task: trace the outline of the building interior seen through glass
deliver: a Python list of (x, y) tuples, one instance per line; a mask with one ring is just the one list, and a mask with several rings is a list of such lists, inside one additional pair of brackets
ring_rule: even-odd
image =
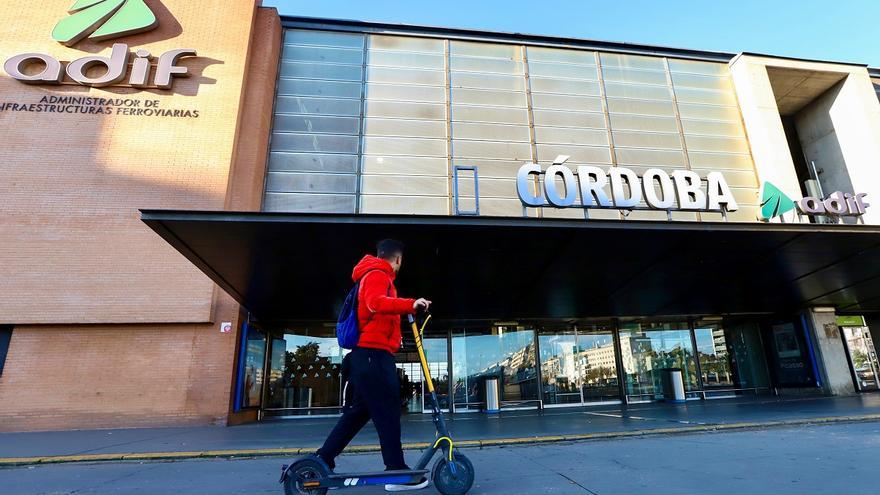
[[(496, 386), (501, 409), (572, 406), (663, 399), (663, 375), (666, 369), (680, 369), (688, 399), (697, 399), (761, 393), (769, 390), (769, 375), (759, 323), (749, 321), (714, 319), (685, 321), (574, 321), (498, 322), (486, 321), (469, 323), (435, 322), (422, 341), (442, 409), (460, 413), (486, 410), (487, 386)], [(341, 362), (348, 351), (338, 347), (332, 322), (289, 326), (264, 332), (255, 330), (245, 349), (246, 374), (252, 377), (242, 400), (243, 407), (260, 407), (267, 416), (335, 415), (341, 411), (343, 388)], [(412, 336), (404, 332), (404, 342), (396, 357), (401, 387), (401, 411), (408, 413), (428, 412), (427, 390)]]
[[(653, 167), (669, 171), (690, 169), (702, 176), (711, 171), (722, 171), (741, 209), (728, 215), (730, 221), (756, 221), (758, 183), (727, 65), (723, 63), (558, 48), (386, 35), (298, 30), (285, 31), (263, 207), (265, 211), (418, 214), (449, 215), (479, 209), (480, 215), (585, 218), (585, 210), (541, 208), (524, 211), (516, 193), (515, 174), (524, 161), (548, 165), (559, 155), (569, 155), (566, 165), (626, 166), (639, 173)], [(673, 220), (721, 220), (718, 213), (673, 212)], [(666, 211), (633, 211), (627, 218), (667, 221)], [(589, 210), (589, 218), (622, 218), (618, 210)]]

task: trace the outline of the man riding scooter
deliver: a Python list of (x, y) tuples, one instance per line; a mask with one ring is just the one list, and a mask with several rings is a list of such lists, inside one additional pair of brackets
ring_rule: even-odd
[[(403, 246), (399, 241), (388, 239), (378, 242), (376, 256), (367, 255), (353, 268), (352, 279), (359, 284), (357, 299), (357, 316), (360, 332), (356, 346), (343, 360), (343, 379), (346, 389), (342, 416), (316, 455), (333, 470), (335, 464), (334, 460), (371, 418), (378, 433), (384, 462), (387, 470), (407, 470), (401, 443), (401, 428), (400, 385), (393, 355), (401, 346), (400, 316), (428, 309), (432, 302), (425, 299), (398, 298), (394, 280), (402, 264)], [(427, 487), (430, 481), (426, 477), (413, 484), (385, 484), (386, 491), (416, 490)]]

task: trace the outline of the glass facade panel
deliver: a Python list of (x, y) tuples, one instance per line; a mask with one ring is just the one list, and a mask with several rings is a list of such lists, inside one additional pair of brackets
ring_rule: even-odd
[(625, 323), (620, 325), (620, 337), (621, 355), (625, 377), (626, 393), (633, 399), (659, 399), (663, 397), (662, 374), (665, 369), (681, 369), (686, 391), (699, 390), (699, 385), (694, 350), (688, 323), (671, 323)]
[(533, 93), (560, 93), (576, 95), (585, 95), (600, 96), (599, 82), (590, 81), (581, 81), (532, 77), (530, 79), (531, 89)]
[(608, 146), (608, 141), (607, 132), (603, 129), (584, 129), (572, 128), (540, 127), (535, 126), (535, 136), (536, 142), (541, 143), (576, 144), (585, 145)]
[[(285, 34), (268, 169), (270, 173), (264, 210), (408, 213), (419, 211), (446, 215), (454, 213), (450, 187), (445, 205), (422, 187), (415, 196), (404, 186), (398, 192), (384, 187), (394, 182), (365, 176), (398, 174), (401, 178), (430, 177), (448, 181), (455, 166), (477, 166), (481, 184), (481, 214), (537, 215), (537, 211), (518, 208), (515, 182), (481, 182), (485, 179), (514, 179), (519, 163), (536, 160), (544, 164), (559, 155), (570, 155), (570, 164), (613, 164), (611, 141), (618, 164), (640, 168), (655, 166), (670, 170), (688, 166), (681, 148), (686, 147), (692, 169), (702, 174), (714, 170), (736, 172), (736, 197), (748, 199), (745, 208), (754, 206), (757, 189), (750, 152), (726, 64), (638, 55), (470, 41), (433, 39), (385, 34), (361, 34), (289, 29)], [(325, 177), (306, 182), (278, 172), (299, 172), (305, 174), (351, 173), (355, 178)], [(579, 218), (583, 211), (547, 211), (545, 215)], [(742, 208), (729, 219), (756, 221)], [(666, 215), (644, 212), (641, 217), (666, 221)], [(607, 214), (617, 219), (617, 212), (596, 212), (597, 217)], [(356, 184), (351, 190), (342, 191), (341, 184)], [(697, 219), (689, 213), (673, 219)]]
[(269, 171), (292, 171), (315, 172), (346, 173), (357, 173), (357, 157), (352, 155), (301, 153), (271, 152), (269, 158)]
[(366, 71), (365, 80), (369, 82), (404, 84), (431, 85), (440, 86), (445, 85), (445, 72), (437, 70), (411, 69), (369, 66)]
[(616, 114), (612, 113), (610, 116), (611, 125), (612, 129), (619, 130), (629, 130), (659, 132), (678, 132), (678, 127), (674, 117), (651, 117), (638, 115)]
[(271, 339), (269, 382), (267, 388), (267, 404), (265, 408), (268, 415), (295, 415), (339, 413), (341, 405), (341, 368), (342, 360), (347, 351), (340, 348), (335, 335), (335, 328), (328, 326), (320, 326), (312, 328), (300, 328)]
[(669, 133), (650, 133), (630, 131), (616, 131), (612, 133), (615, 146), (626, 147), (635, 147), (657, 149), (681, 149), (680, 135), (677, 133), (673, 134)]
[(245, 339), (242, 360), (243, 370), (241, 384), (240, 404), (242, 408), (256, 407), (261, 406), (264, 381), (264, 364), (266, 349), (266, 337), (263, 331), (251, 325), (245, 325)]
[(272, 148), (276, 151), (297, 151), (333, 153), (357, 153), (358, 147), (358, 140), (357, 136), (350, 136), (319, 134), (274, 133), (272, 136)]
[(554, 63), (540, 62), (530, 58), (529, 61), (529, 72), (530, 76), (538, 77), (559, 78), (596, 81), (594, 80), (598, 80), (598, 70), (595, 66), (571, 65)]
[(541, 332), (538, 336), (540, 352), (542, 387), (542, 397), (545, 405), (581, 404), (582, 400), (580, 390), (578, 362), (579, 351), (576, 331), (572, 330), (560, 330), (550, 333)]
[(369, 100), (382, 100), (399, 101), (424, 102), (445, 104), (446, 98), (446, 89), (443, 87), (391, 84), (369, 83), (365, 89), (365, 97)]
[(348, 195), (332, 194), (292, 193), (277, 193), (267, 192), (264, 197), (263, 207), (264, 211), (294, 211), (324, 213), (352, 213), (355, 209), (355, 197), (352, 193)]
[(522, 76), (514, 75), (481, 74), (462, 72), (454, 72), (450, 74), (450, 84), (452, 88), (477, 88), (507, 91), (524, 91), (525, 87), (525, 80)]
[(368, 45), (371, 50), (405, 51), (412, 52), (437, 53), (442, 54), (444, 51), (444, 40), (397, 36), (371, 35), (368, 40)]
[(316, 133), (339, 134), (358, 135), (359, 119), (354, 117), (313, 116), (302, 115), (277, 115), (274, 124), (274, 131), (279, 132)]
[(459, 122), (452, 123), (452, 132), (455, 137), (459, 139), (493, 140), (502, 141), (507, 141), (528, 142), (530, 138), (528, 128), (524, 126), (481, 123)]
[[(486, 379), (496, 379), (502, 408), (536, 407), (541, 400), (545, 406), (584, 405), (621, 400), (622, 390), (630, 401), (663, 399), (663, 376), (665, 369), (680, 369), (688, 398), (753, 394), (770, 386), (758, 322), (718, 320), (686, 322), (588, 323), (573, 325), (560, 321), (533, 325), (527, 322), (478, 323), (424, 336), (425, 353), (442, 409), (449, 409), (451, 399), (457, 412), (477, 411), (485, 409)], [(270, 332), (269, 373), (265, 385), (266, 400), (262, 407), (271, 415), (335, 414), (341, 411), (341, 362), (347, 351), (338, 348), (332, 324), (315, 325), (305, 324), (279, 332)], [(413, 339), (405, 333), (402, 348), (396, 355), (401, 383), (401, 407), (407, 413), (429, 412), (427, 389)], [(252, 369), (250, 405), (259, 404), (266, 341), (262, 333), (256, 333), (245, 359)], [(487, 199), (490, 204), (507, 200)], [(371, 202), (383, 196), (371, 196)]]
[(354, 81), (362, 81), (363, 75), (361, 65), (336, 65), (316, 63), (305, 63), (282, 60), (279, 74), (281, 78), (294, 77), (310, 79)]
[(534, 108), (541, 109), (598, 112), (602, 111), (601, 98), (569, 95), (551, 94), (532, 94), (532, 104)]
[(449, 62), (449, 67), (455, 71), (481, 72), (503, 74), (523, 74), (523, 63), (519, 61), (497, 59), (462, 57), (451, 56)]
[(368, 53), (367, 64), (373, 66), (382, 66), (406, 68), (418, 68), (443, 70), (445, 66), (445, 57), (441, 54), (432, 54), (385, 51), (370, 50)]
[(524, 326), (510, 325), (497, 325), (486, 328), (469, 328), (453, 331), (452, 339), (453, 365), (453, 396), (456, 410), (477, 410), (485, 406), (485, 383), (487, 378), (495, 378), (499, 380), (501, 407), (512, 407), (524, 405), (534, 405), (538, 399), (538, 391), (535, 349), (535, 331)]
[(567, 49), (562, 49), (539, 47), (527, 47), (527, 56), (530, 61), (555, 62), (569, 64), (596, 65), (595, 52)]
[(363, 46), (364, 41), (362, 35), (323, 31), (301, 30), (287, 30), (284, 35), (284, 44), (295, 45), (307, 45), (357, 49), (364, 47)]
[(446, 123), (442, 121), (422, 120), (406, 120), (375, 118), (366, 118), (364, 121), (364, 135), (369, 136), (423, 137), (434, 137), (446, 135)]
[(304, 97), (289, 97), (281, 96), (276, 99), (276, 113), (283, 114), (304, 114), (350, 116), (359, 116), (361, 104), (359, 100), (344, 99), (335, 99)]
[(728, 64), (688, 60), (668, 59), (670, 72), (688, 73), (710, 75), (725, 76), (729, 74)]
[(357, 176), (353, 174), (349, 175), (343, 174), (320, 174), (292, 172), (267, 172), (266, 192), (293, 192), (316, 193), (347, 193), (353, 191), (356, 187)]
[(305, 62), (316, 62), (331, 63), (350, 64), (355, 65), (363, 63), (363, 50), (359, 49), (347, 49), (320, 47), (312, 47), (285, 45), (282, 51), (282, 57), (284, 60)]
[(610, 112), (616, 113), (648, 115), (650, 116), (654, 115), (663, 116), (663, 115), (674, 116), (675, 112), (672, 102), (628, 99), (608, 98), (608, 107)]
[(642, 84), (663, 85), (667, 85), (667, 78), (665, 72), (657, 71), (636, 70), (616, 67), (603, 66), (602, 71), (603, 77), (606, 82), (617, 82)]
[(361, 92), (361, 82), (320, 81), (307, 79), (283, 79), (278, 82), (277, 91), (277, 95), (308, 96), (331, 97), (346, 98), (360, 98)]
[(617, 361), (617, 352), (614, 345), (614, 334), (612, 325), (578, 326), (578, 357), (581, 376), (580, 380), (583, 399), (585, 403), (611, 401), (620, 399), (620, 394)]
[(700, 366), (702, 384), (705, 389), (714, 388), (734, 388), (733, 373), (724, 330), (720, 325), (706, 325), (698, 327), (694, 330)]
[(605, 116), (601, 113), (575, 112), (544, 110), (539, 110), (535, 109), (533, 113), (536, 126), (543, 125), (547, 126), (562, 127), (605, 129)]
[(601, 53), (600, 56), (603, 67), (614, 67), (636, 69), (647, 69), (663, 71), (666, 69), (662, 58), (636, 55)]
[(665, 86), (639, 85), (626, 84), (607, 82), (605, 83), (606, 94), (610, 97), (634, 98), (641, 99), (664, 100), (671, 100), (672, 96), (670, 90)]
[(394, 138), (368, 136), (363, 139), (364, 154), (375, 155), (398, 155), (421, 156), (446, 156), (446, 141), (438, 139)]
[(369, 100), (364, 103), (365, 114), (370, 117), (378, 117), (410, 119), (444, 120), (446, 112), (445, 105), (439, 104), (404, 102), (381, 101)]

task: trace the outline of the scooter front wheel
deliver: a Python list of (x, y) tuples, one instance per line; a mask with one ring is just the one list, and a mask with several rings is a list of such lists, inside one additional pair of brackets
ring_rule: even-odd
[(441, 458), (436, 461), (432, 470), (432, 482), (439, 493), (443, 495), (465, 495), (473, 485), (475, 474), (473, 466), (469, 459), (463, 454), (455, 450), (453, 454), (452, 462), (445, 458)]
[(303, 483), (310, 481), (316, 481), (324, 478), (329, 474), (321, 463), (311, 459), (305, 459), (294, 463), (284, 481), (284, 489), (285, 495), (326, 495), (328, 488), (306, 488)]

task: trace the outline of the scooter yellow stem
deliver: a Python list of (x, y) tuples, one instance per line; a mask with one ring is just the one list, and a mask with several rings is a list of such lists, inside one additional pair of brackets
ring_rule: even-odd
[(434, 393), (434, 387), (423, 346), (421, 335), (432, 315), (428, 314), (420, 329), (417, 326), (414, 318), (410, 318), (411, 326), (424, 375), (425, 375), (427, 386), (430, 393)]

